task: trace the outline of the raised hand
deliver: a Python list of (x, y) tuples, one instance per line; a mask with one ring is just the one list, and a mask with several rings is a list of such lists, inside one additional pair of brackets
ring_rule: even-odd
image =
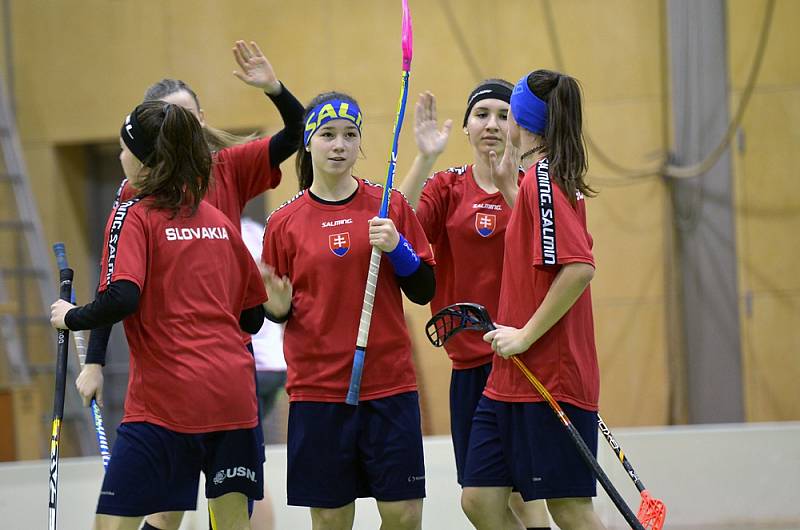
[(263, 304), (265, 310), (275, 317), (282, 318), (290, 311), (293, 292), (293, 287), (287, 276), (278, 277), (274, 268), (261, 262), (258, 263), (264, 285), (268, 295), (268, 301)]
[(520, 151), (518, 147), (515, 147), (511, 141), (510, 132), (505, 143), (505, 149), (502, 158), (499, 158), (495, 151), (489, 151), (489, 158), (490, 177), (495, 185), (501, 192), (509, 205), (513, 207), (518, 190), (519, 171), (520, 159)]
[(271, 95), (276, 95), (280, 93), (281, 89), (281, 85), (271, 65), (258, 46), (254, 41), (250, 41), (250, 45), (241, 40), (237, 40), (232, 50), (237, 63), (242, 71), (233, 70), (233, 74), (238, 78), (247, 84), (261, 89)]
[(445, 121), (441, 129), (438, 129), (436, 103), (435, 97), (431, 92), (427, 91), (420, 95), (415, 108), (415, 137), (420, 155), (427, 157), (438, 157), (446, 147), (453, 121), (449, 119)]

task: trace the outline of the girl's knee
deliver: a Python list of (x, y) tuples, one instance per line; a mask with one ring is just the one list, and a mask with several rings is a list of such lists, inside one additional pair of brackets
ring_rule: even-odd
[(410, 500), (390, 502), (379, 502), (379, 511), (385, 527), (400, 530), (414, 530), (421, 527), (423, 503), (423, 499), (414, 499)]
[(567, 499), (552, 499), (547, 501), (547, 508), (556, 524), (561, 528), (582, 527), (583, 522), (594, 520), (594, 514), (592, 500), (589, 498), (571, 498)]
[(478, 488), (464, 488), (462, 491), (461, 502), (461, 506), (464, 513), (471, 519), (474, 517), (486, 512), (487, 506), (484, 497)]
[(338, 508), (310, 508), (312, 522), (312, 526), (315, 530), (319, 529), (330, 530), (349, 530), (352, 526), (354, 505), (352, 504)]

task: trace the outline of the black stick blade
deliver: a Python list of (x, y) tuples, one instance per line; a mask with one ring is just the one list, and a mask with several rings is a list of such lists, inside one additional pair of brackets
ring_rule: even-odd
[(494, 329), (494, 325), (486, 309), (481, 304), (467, 303), (458, 303), (446, 307), (437, 312), (426, 324), (426, 334), (430, 342), (436, 347), (441, 347), (451, 338), (463, 330), (488, 331)]

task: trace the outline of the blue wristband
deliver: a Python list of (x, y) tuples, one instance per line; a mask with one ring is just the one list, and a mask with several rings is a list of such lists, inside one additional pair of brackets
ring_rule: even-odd
[(409, 242), (405, 238), (401, 233), (398, 244), (393, 251), (386, 253), (395, 270), (396, 275), (402, 277), (406, 277), (416, 272), (420, 265), (420, 259)]

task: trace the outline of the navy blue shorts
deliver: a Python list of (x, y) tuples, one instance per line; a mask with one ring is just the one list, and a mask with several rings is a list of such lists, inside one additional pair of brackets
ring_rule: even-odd
[[(259, 390), (259, 385), (258, 374), (256, 371), (255, 385), (257, 398), (258, 416), (258, 422), (256, 435), (260, 453), (262, 465), (265, 463), (266, 456), (265, 449), (265, 438), (262, 423), (262, 408)], [(253, 509), (254, 511), (254, 499), (248, 496), (248, 515), (252, 517)], [(251, 341), (246, 344), (247, 349), (254, 357), (254, 350)], [(211, 524), (209, 522), (209, 528), (211, 528)]]
[(117, 437), (112, 450), (113, 456), (106, 471), (97, 507), (97, 514), (124, 516), (142, 516), (158, 512), (195, 510), (200, 471), (206, 475), (206, 498), (216, 498), (233, 491), (255, 499), (263, 499), (263, 469), (261, 451), (257, 436), (257, 428), (194, 434), (179, 433), (150, 423), (122, 423), (117, 430)]
[(380, 501), (395, 501), (425, 498), (425, 473), (418, 396), (416, 391), (374, 400), (363, 401), (356, 407), (343, 403), (291, 402), (289, 409), (287, 455), (287, 492), (289, 505), (322, 508), (338, 508), (346, 505), (361, 497), (373, 497)]
[[(593, 471), (582, 459), (567, 431), (546, 402), (527, 403), (513, 403), (496, 401), (483, 396), (480, 401), (474, 418), (464, 476), (463, 487), (510, 487), (519, 492), (524, 500), (576, 497), (595, 497), (596, 483)], [(597, 450), (597, 414), (565, 403), (559, 403), (595, 457)]]
[[(262, 424), (262, 408), (259, 392), (258, 372), (254, 372), (258, 411), (258, 423), (257, 427), (258, 429), (257, 436), (262, 458), (262, 465), (265, 461), (265, 441)], [(252, 342), (248, 342), (246, 345), (247, 350), (254, 356), (254, 352)], [(252, 503), (249, 503), (249, 510), (252, 514)]]
[(451, 435), (453, 443), (458, 483), (463, 485), (463, 476), (469, 444), (469, 440), (474, 414), (491, 370), (492, 362), (470, 369), (452, 370), (450, 388), (450, 417)]

